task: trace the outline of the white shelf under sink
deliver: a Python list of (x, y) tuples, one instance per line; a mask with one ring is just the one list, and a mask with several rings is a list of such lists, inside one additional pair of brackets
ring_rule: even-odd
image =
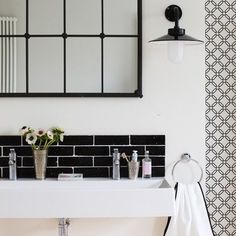
[(109, 217), (159, 217), (170, 216), (174, 214), (174, 192), (173, 188), (158, 188), (163, 178), (157, 178), (145, 180), (142, 179), (134, 180), (123, 179), (118, 181), (109, 179), (100, 179), (91, 178), (78, 181), (64, 181), (46, 180), (42, 181), (32, 180), (20, 180), (14, 181), (0, 180), (0, 218), (86, 218)]

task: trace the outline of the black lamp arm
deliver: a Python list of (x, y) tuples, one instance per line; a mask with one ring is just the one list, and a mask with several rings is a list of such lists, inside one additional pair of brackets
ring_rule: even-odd
[(175, 26), (172, 28), (168, 29), (168, 34), (175, 37), (175, 39), (178, 39), (179, 36), (181, 36), (185, 35), (185, 30), (180, 28), (179, 25), (179, 21), (182, 16), (182, 11), (180, 7), (176, 5), (171, 5), (166, 8), (165, 15), (168, 20), (172, 22), (175, 22)]
[(174, 11), (175, 26), (177, 28), (179, 28), (179, 24), (180, 14), (178, 7), (174, 7), (173, 11)]

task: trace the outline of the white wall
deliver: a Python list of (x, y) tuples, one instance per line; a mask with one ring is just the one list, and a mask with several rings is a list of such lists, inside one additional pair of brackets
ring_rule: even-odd
[[(174, 2), (167, 0), (163, 1), (153, 0), (143, 0), (143, 98), (25, 98), (0, 98), (1, 115), (0, 134), (16, 134), (21, 125), (30, 125), (34, 127), (49, 127), (55, 125), (59, 125), (65, 128), (67, 134), (165, 134), (167, 139), (166, 160), (167, 166), (177, 160), (183, 152), (188, 152), (203, 165), (205, 157), (204, 112), (205, 108), (204, 101), (204, 46), (196, 47), (188, 47), (185, 52), (185, 58), (183, 63), (179, 65), (171, 64), (167, 59), (166, 48), (147, 43), (147, 41), (165, 33), (172, 24), (166, 21), (163, 14), (166, 7)], [(99, 220), (73, 220), (70, 230), (70, 236), (81, 235), (103, 235), (123, 235), (136, 236), (140, 235), (161, 236), (164, 219), (109, 219)], [(0, 235), (9, 236), (39, 236), (56, 235), (57, 226), (55, 220), (44, 220), (40, 221), (34, 220), (22, 220), (18, 221), (0, 220)], [(186, 0), (180, 0), (176, 3), (182, 7), (183, 13), (181, 24), (190, 35), (204, 39), (204, 1)]]

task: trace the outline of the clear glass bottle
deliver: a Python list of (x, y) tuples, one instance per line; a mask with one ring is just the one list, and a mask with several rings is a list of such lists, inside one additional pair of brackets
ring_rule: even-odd
[(149, 157), (149, 151), (146, 151), (145, 154), (145, 158), (143, 158), (142, 163), (142, 177), (145, 178), (151, 178), (152, 174), (152, 161)]

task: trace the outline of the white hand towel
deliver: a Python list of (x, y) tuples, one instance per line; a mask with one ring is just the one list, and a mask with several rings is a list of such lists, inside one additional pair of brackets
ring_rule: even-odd
[(214, 236), (213, 231), (211, 225), (207, 208), (202, 189), (199, 183), (191, 184), (186, 185), (186, 184), (177, 183), (176, 188), (177, 193), (176, 198), (176, 213), (174, 217), (169, 218), (165, 231), (164, 236)]

